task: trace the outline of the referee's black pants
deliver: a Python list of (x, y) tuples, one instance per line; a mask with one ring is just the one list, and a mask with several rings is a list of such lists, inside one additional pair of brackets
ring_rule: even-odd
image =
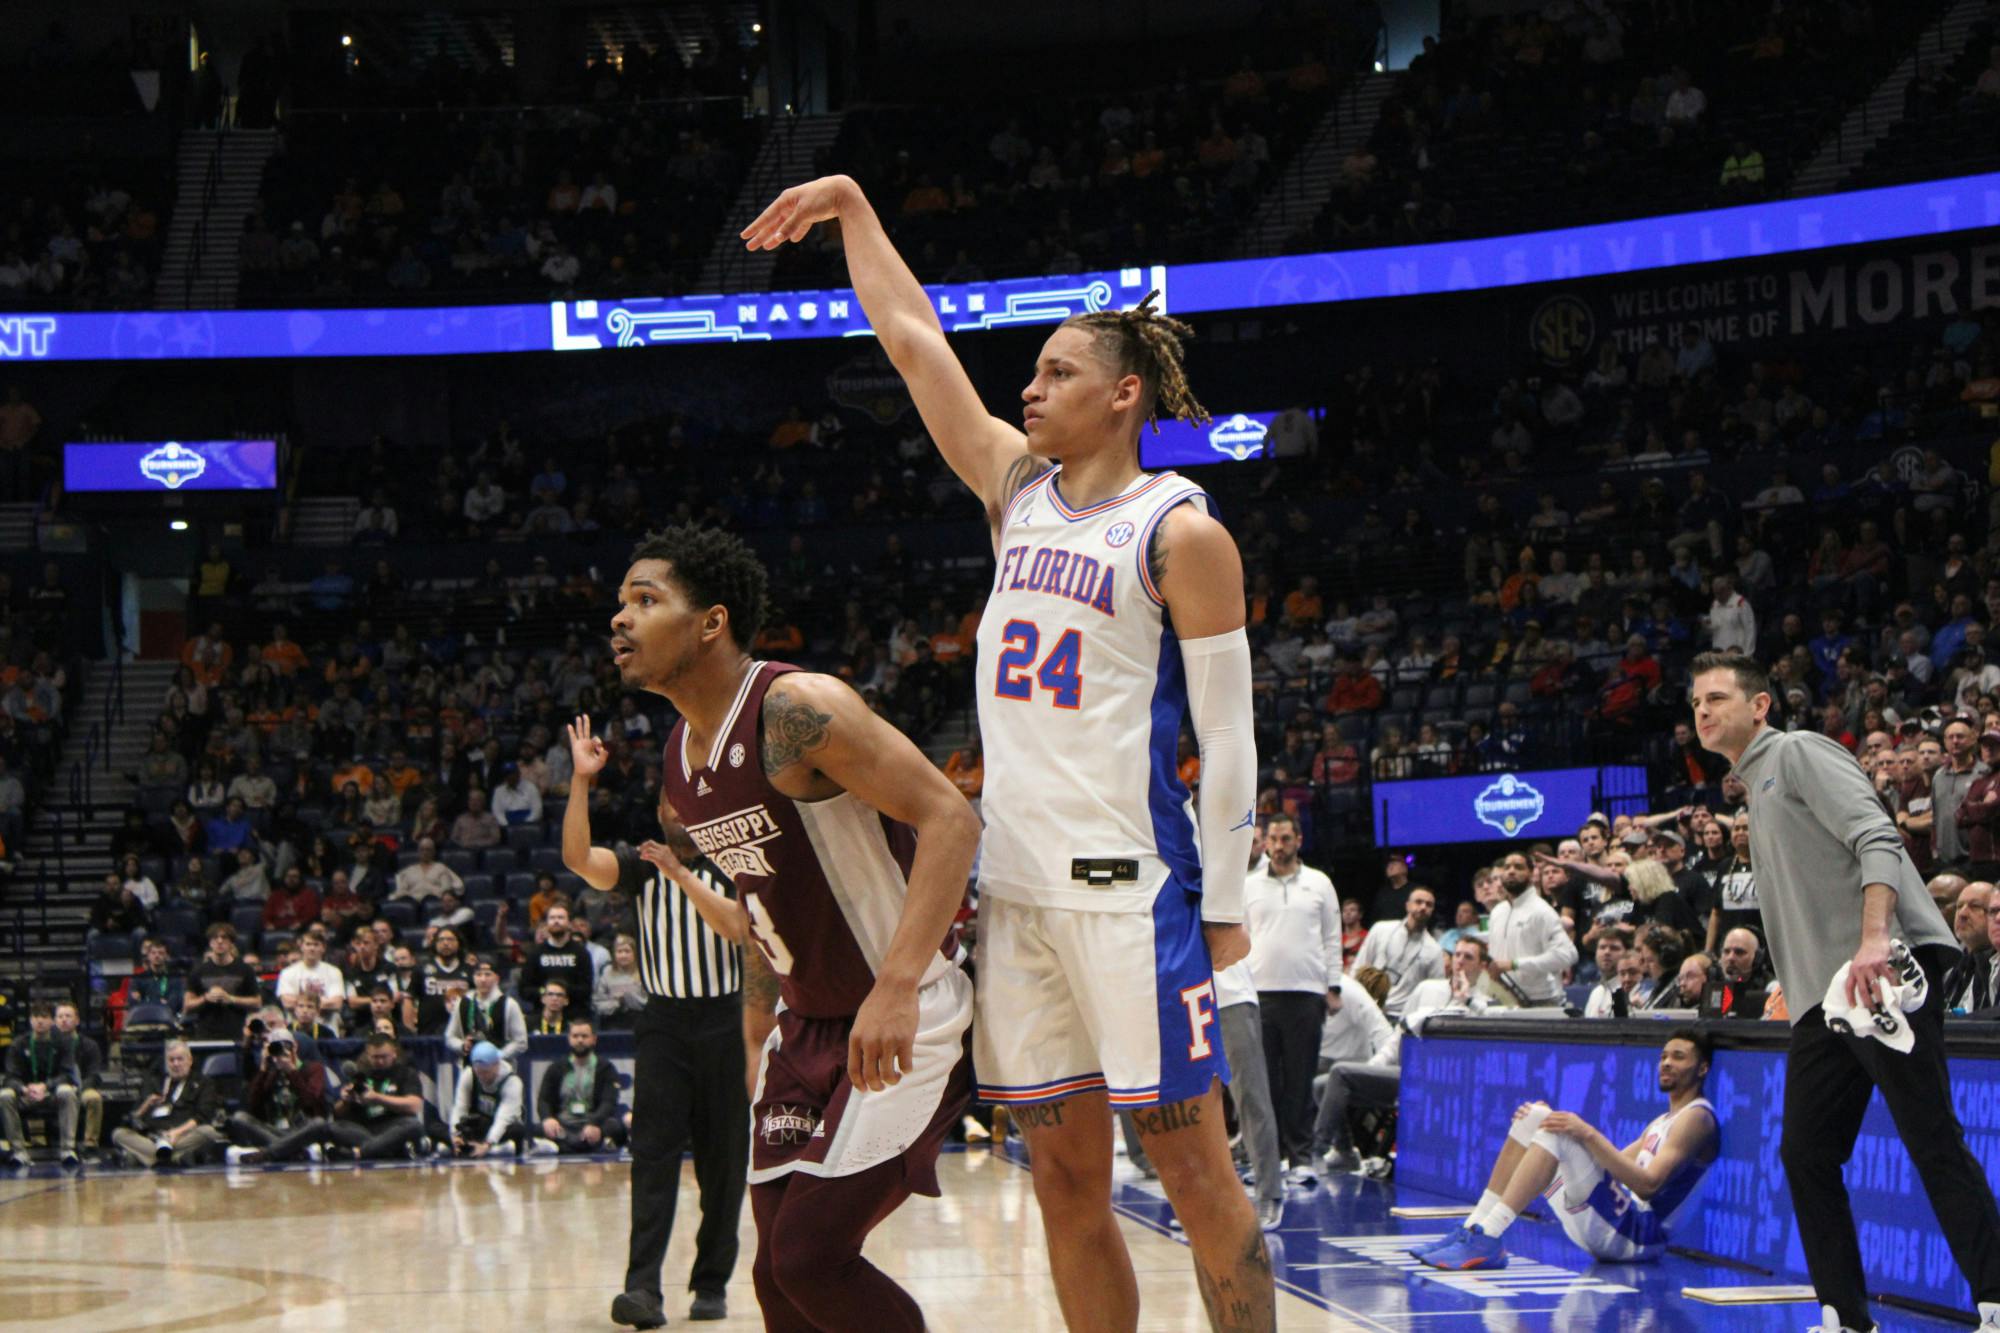
[(662, 1294), (661, 1271), (675, 1216), (683, 1148), (691, 1144), (702, 1215), (688, 1288), (700, 1295), (722, 1295), (737, 1262), (739, 1217), (746, 1190), (750, 1130), (740, 996), (701, 999), (650, 997), (635, 1022), (635, 1062), (631, 1135), (632, 1167), (631, 1235), (625, 1290)]
[(1282, 1155), (1294, 1166), (1309, 1164), (1315, 1111), (1312, 1093), (1327, 1006), (1324, 991), (1259, 991), (1258, 1000), (1270, 1094)]
[(1931, 945), (1914, 951), (1930, 983), (1927, 1004), (1909, 1019), (1915, 1042), (1910, 1054), (1897, 1053), (1874, 1039), (1836, 1034), (1825, 1026), (1823, 1007), (1816, 1005), (1794, 1025), (1788, 1059), (1781, 1154), (1798, 1220), (1801, 1247), (1818, 1300), (1833, 1307), (1846, 1327), (1871, 1328), (1860, 1249), (1842, 1170), (1852, 1153), (1872, 1092), (1878, 1088), (1923, 1184), (1942, 1231), (1978, 1302), (2000, 1301), (2000, 1214), (1982, 1168), (1968, 1149), (1951, 1101), (1943, 1039), (1943, 977), (1960, 954), (1949, 946)]

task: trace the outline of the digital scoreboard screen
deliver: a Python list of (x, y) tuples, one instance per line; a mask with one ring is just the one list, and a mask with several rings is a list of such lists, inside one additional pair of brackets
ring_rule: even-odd
[(178, 441), (69, 443), (64, 446), (64, 487), (68, 492), (123, 493), (210, 491), (274, 491), (278, 485), (278, 443), (274, 440), (232, 440), (224, 441)]

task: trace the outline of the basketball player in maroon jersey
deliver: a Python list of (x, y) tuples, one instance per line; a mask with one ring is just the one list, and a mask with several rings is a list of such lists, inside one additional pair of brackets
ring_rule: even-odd
[(745, 651), (764, 612), (766, 574), (746, 544), (718, 530), (688, 524), (651, 534), (635, 548), (612, 623), (612, 648), (625, 685), (665, 696), (681, 715), (664, 746), (663, 796), (699, 848), (737, 885), (755, 954), (778, 977), (782, 1008), (761, 1056), (754, 1097), (750, 1195), (759, 1242), (752, 1273), (767, 1328), (776, 1332), (921, 1330), (925, 1322), (915, 1300), (860, 1255), (866, 1235), (912, 1193), (937, 1194), (935, 1157), (971, 1098), (966, 1047), (973, 998), (951, 927), (964, 894), (981, 827), (961, 794), (919, 750), (837, 679), (751, 658)]

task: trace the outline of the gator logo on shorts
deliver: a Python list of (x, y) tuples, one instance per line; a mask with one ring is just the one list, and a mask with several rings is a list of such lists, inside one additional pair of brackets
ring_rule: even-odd
[(781, 836), (781, 830), (765, 805), (761, 805), (688, 826), (688, 834), (697, 846), (722, 872), (733, 880), (745, 875), (764, 878), (771, 878), (775, 874), (763, 845)]
[(819, 1134), (821, 1127), (819, 1114), (808, 1106), (773, 1105), (765, 1112), (760, 1130), (761, 1137), (768, 1146), (779, 1146), (803, 1143)]

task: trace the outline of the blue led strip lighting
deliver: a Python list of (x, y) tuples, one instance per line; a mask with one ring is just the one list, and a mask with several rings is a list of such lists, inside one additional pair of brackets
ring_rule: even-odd
[[(948, 330), (965, 331), (1054, 323), (1076, 312), (1134, 306), (1151, 287), (1164, 291), (1164, 308), (1183, 314), (1437, 294), (1604, 276), (1927, 236), (2000, 224), (2000, 172), (1872, 190), (1468, 241), (1173, 266), (1157, 265), (1102, 272), (928, 287)], [(426, 308), (27, 314), (0, 314), (0, 360), (50, 361), (451, 355), (590, 350), (697, 342), (736, 342), (867, 336), (871, 333), (851, 289), (716, 296)]]

